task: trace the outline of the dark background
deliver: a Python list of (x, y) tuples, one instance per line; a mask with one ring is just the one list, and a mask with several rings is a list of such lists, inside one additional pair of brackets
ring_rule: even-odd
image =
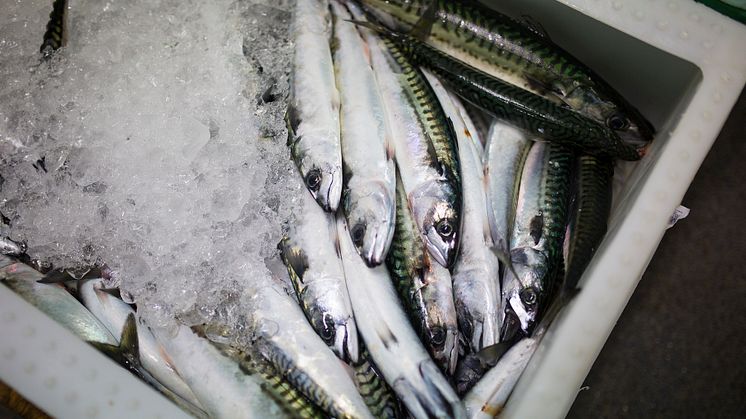
[(681, 203), (691, 209), (691, 214), (666, 233), (647, 270), (585, 381), (589, 388), (579, 393), (567, 418), (746, 418), (746, 93), (742, 92), (736, 105)]

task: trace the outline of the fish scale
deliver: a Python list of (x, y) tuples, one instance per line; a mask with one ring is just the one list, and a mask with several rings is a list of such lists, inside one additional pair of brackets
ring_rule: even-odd
[(435, 48), (486, 73), (558, 103), (563, 103), (614, 130), (627, 142), (639, 146), (645, 146), (654, 136), (654, 128), (637, 109), (628, 102), (601, 77), (569, 53), (554, 43), (541, 27), (528, 21), (519, 21), (473, 2), (436, 0), (432, 1), (410, 0), (362, 0), (367, 10), (390, 29), (402, 32), (412, 31), (418, 38)]
[(565, 254), (566, 272), (564, 288), (568, 290), (574, 288), (591, 259), (606, 232), (611, 205), (612, 189), (612, 181), (614, 170), (614, 163), (609, 159), (605, 159), (584, 155), (577, 158), (577, 177), (573, 203), (570, 210), (571, 215), (565, 240)]
[(374, 365), (367, 350), (361, 351), (360, 362), (352, 365), (354, 372), (355, 381), (359, 391), (371, 412), (376, 418), (383, 419), (392, 419), (402, 417), (401, 409), (399, 403), (391, 389), (383, 379), (377, 369)]
[(641, 156), (641, 152), (631, 145), (623, 143), (615, 133), (592, 120), (572, 110), (561, 107), (543, 97), (495, 78), (479, 70), (452, 58), (440, 51), (408, 35), (390, 32), (380, 28), (389, 43), (394, 44), (415, 64), (421, 65), (429, 69), (461, 97), (511, 124), (540, 136), (546, 140), (585, 151), (589, 154), (610, 156), (628, 160), (638, 160)]

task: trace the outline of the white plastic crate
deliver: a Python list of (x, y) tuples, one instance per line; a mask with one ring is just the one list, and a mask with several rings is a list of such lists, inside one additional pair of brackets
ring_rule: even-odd
[[(659, 130), (654, 145), (643, 161), (630, 167), (632, 172), (623, 189), (617, 192), (609, 233), (581, 281), (582, 291), (556, 320), (519, 382), (502, 416), (509, 418), (552, 418), (566, 415), (584, 379), (627, 302), (662, 237), (669, 218), (686, 191), (746, 82), (746, 27), (691, 0), (491, 0), (495, 8), (518, 16), (526, 14), (545, 28), (551, 38), (596, 70), (646, 115)], [(0, 286), (0, 378), (44, 410), (59, 418), (184, 417), (184, 413), (143, 383), (5, 288)]]

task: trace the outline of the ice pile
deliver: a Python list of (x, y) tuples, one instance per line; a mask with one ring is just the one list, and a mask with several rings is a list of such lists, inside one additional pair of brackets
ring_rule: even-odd
[(282, 118), (291, 46), (287, 38), (289, 7), (288, 1), (219, 0), (208, 2), (192, 0), (124, 1), (77, 0), (69, 2), (69, 43), (48, 63), (40, 63), (38, 50), (51, 6), (49, 0), (36, 0), (4, 4), (0, 26), (0, 142), (0, 235), (27, 242), (29, 256), (64, 267), (104, 262), (118, 273), (122, 288), (133, 296), (142, 312), (155, 324), (166, 324), (175, 315), (192, 324), (220, 317), (237, 304), (240, 294), (258, 278), (266, 277), (265, 259), (274, 257), (284, 224), (290, 217), (301, 187), (285, 146), (286, 134)]

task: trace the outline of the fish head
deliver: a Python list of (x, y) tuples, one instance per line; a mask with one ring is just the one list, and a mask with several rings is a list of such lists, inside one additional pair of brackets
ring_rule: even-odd
[(321, 338), (342, 360), (356, 362), (358, 358), (358, 353), (357, 332), (354, 320), (351, 316), (342, 317), (334, 315), (332, 310), (327, 310), (317, 305), (311, 305), (307, 310), (310, 323), (314, 329)]
[(345, 192), (343, 203), (343, 208), (349, 229), (349, 234), (358, 253), (369, 267), (374, 267), (381, 264), (385, 258), (393, 238), (395, 227), (395, 200), (393, 192), (380, 183), (375, 183), (358, 188), (348, 188)]
[(305, 186), (314, 198), (323, 209), (328, 212), (336, 212), (341, 197), (342, 187), (342, 172), (341, 167), (331, 164), (311, 164), (307, 166), (302, 163), (300, 169)]
[(444, 267), (450, 267), (455, 260), (460, 239), (461, 221), (456, 205), (446, 200), (436, 200), (430, 207), (423, 220), (422, 228), (425, 238), (425, 243), (431, 255)]
[(512, 267), (506, 267), (503, 289), (503, 308), (500, 341), (510, 340), (518, 336), (530, 336), (541, 314), (545, 298), (545, 282), (547, 278), (548, 271), (543, 254), (529, 249), (518, 248), (511, 251)]
[(654, 129), (650, 122), (645, 119), (640, 112), (620, 98), (608, 98), (590, 86), (576, 88), (567, 96), (566, 101), (572, 108), (600, 123), (613, 132), (625, 143), (639, 149), (644, 147), (653, 139)]
[(424, 321), (423, 325), (427, 340), (427, 346), (433, 358), (441, 368), (451, 374), (455, 371), (458, 355), (458, 343), (459, 337), (457, 316), (452, 303), (452, 296), (451, 279), (448, 270), (439, 265), (432, 265), (427, 261), (419, 275), (423, 286), (421, 291), (422, 298), (431, 302), (425, 305)]

